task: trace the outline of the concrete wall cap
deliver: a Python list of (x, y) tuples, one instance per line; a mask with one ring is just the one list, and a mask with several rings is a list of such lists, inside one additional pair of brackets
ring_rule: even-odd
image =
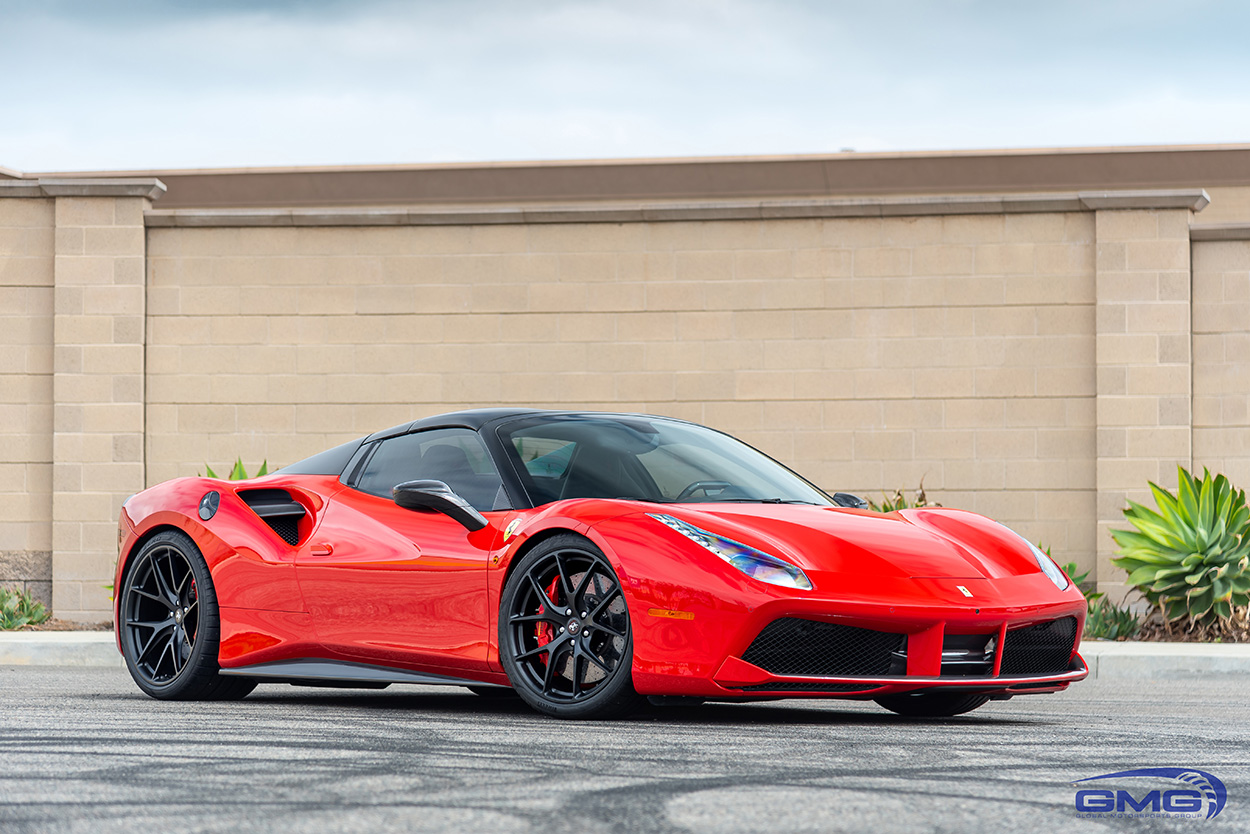
[(0, 180), (0, 197), (139, 197), (156, 200), (166, 192), (166, 185), (155, 177), (141, 178), (121, 178), (107, 179), (85, 178), (53, 178)]
[(27, 198), (48, 196), (40, 188), (37, 182), (28, 180), (16, 179), (0, 179), (0, 198), (9, 197), (23, 197)]
[(1147, 190), (1095, 191), (1081, 191), (1078, 195), (1082, 203), (1091, 210), (1128, 209), (1182, 209), (1187, 208), (1196, 212), (1200, 211), (1210, 203), (1210, 198), (1204, 189), (1153, 189)]
[(1195, 224), (1190, 226), (1190, 235), (1192, 241), (1227, 241), (1250, 240), (1250, 223), (1226, 223), (1222, 224)]
[(1210, 201), (1202, 189), (1122, 191), (1039, 194), (1010, 194), (763, 200), (730, 200), (652, 204), (585, 204), (561, 206), (459, 207), (431, 208), (213, 209), (149, 210), (144, 216), (149, 227), (368, 226), (655, 222), (682, 221), (831, 218), (1089, 211), (1099, 209), (1160, 209), (1187, 208), (1198, 212)]

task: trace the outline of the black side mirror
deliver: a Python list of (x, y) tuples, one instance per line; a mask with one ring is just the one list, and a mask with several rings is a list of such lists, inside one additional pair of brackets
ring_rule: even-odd
[(841, 507), (859, 509), (868, 509), (869, 505), (865, 500), (853, 494), (842, 492), (836, 492), (832, 497), (835, 504)]
[(489, 523), (476, 509), (463, 498), (455, 493), (446, 483), (436, 480), (416, 480), (402, 483), (393, 488), (392, 493), (396, 504), (401, 507), (412, 510), (440, 512), (454, 519), (471, 532), (485, 528)]

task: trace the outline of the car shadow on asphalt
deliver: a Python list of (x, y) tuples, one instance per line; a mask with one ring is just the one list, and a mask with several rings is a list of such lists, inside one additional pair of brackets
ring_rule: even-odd
[[(718, 725), (870, 725), (931, 724), (949, 726), (1038, 726), (1049, 722), (994, 713), (993, 702), (974, 714), (943, 718), (916, 718), (897, 715), (863, 701), (874, 711), (840, 708), (832, 701), (821, 702), (820, 706), (807, 706), (802, 698), (763, 703), (710, 702), (696, 705), (660, 706), (647, 704), (623, 720), (630, 722)], [(343, 690), (295, 687), (286, 689), (268, 686), (254, 691), (243, 703), (258, 705), (268, 703), (316, 708), (350, 708), (374, 711), (416, 712), (471, 716), (478, 719), (486, 716), (532, 718), (540, 721), (551, 720), (533, 710), (517, 697), (484, 698), (475, 694), (453, 690), (446, 692), (408, 691), (398, 688), (386, 691)]]

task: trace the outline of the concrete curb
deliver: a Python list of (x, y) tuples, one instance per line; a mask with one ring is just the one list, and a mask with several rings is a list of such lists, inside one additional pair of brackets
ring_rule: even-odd
[(1089, 665), (1091, 678), (1137, 679), (1180, 679), (1211, 675), (1250, 675), (1250, 644), (1183, 643), (1083, 641), (1078, 649)]
[(18, 631), (14, 632), (0, 632), (0, 666), (63, 666), (86, 667), (124, 667), (125, 663), (117, 649), (116, 641), (112, 632), (28, 632)]
[[(1215, 644), (1088, 641), (1081, 644), (1080, 652), (1090, 666), (1090, 678), (1129, 679), (1181, 679), (1201, 675), (1250, 675), (1250, 644)], [(0, 632), (0, 666), (44, 666), (125, 667), (111, 632)]]

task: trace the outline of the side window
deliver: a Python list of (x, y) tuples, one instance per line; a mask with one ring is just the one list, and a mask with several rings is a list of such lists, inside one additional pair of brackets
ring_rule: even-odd
[(394, 486), (405, 481), (424, 479), (440, 480), (480, 511), (508, 508), (508, 502), (495, 466), (477, 434), (469, 429), (437, 429), (403, 435), (385, 440), (367, 462), (355, 485), (358, 490), (389, 499)]
[(513, 445), (531, 480), (531, 490), (539, 504), (557, 500), (562, 491), (565, 475), (577, 445), (575, 442), (561, 439), (519, 435), (512, 438)]

